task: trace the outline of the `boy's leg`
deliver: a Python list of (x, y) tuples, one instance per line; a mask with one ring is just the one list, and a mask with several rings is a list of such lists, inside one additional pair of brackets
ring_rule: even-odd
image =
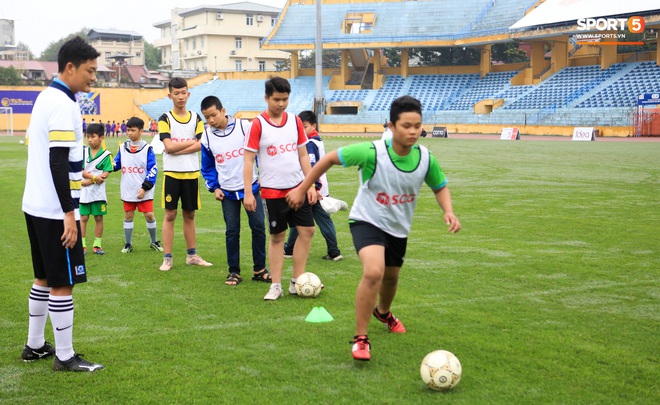
[(174, 222), (177, 216), (177, 210), (165, 209), (165, 213), (162, 228), (162, 239), (164, 251), (165, 254), (172, 254), (173, 241), (174, 233)]
[(252, 212), (247, 212), (248, 219), (252, 237), (252, 247), (253, 269), (254, 272), (258, 272), (266, 268), (266, 243), (265, 218), (262, 200), (258, 195), (255, 195), (256, 201), (256, 211)]
[(286, 231), (283, 231), (278, 233), (270, 235), (269, 242), (269, 251), (268, 258), (270, 270), (271, 272), (272, 282), (281, 284), (282, 280), (283, 264), (284, 260), (283, 253), (283, 248)]
[(150, 249), (157, 251), (162, 251), (164, 250), (161, 245), (157, 238), (157, 222), (153, 211), (146, 211), (142, 214), (144, 214), (146, 225), (150, 238)]
[(226, 249), (228, 268), (229, 273), (235, 273), (240, 274), (240, 227), (241, 201), (237, 200), (230, 200), (225, 198), (221, 201), (223, 217), (226, 227), (225, 235), (226, 243)]
[(289, 231), (289, 235), (287, 240), (284, 245), (284, 251), (286, 256), (292, 256), (296, 241), (299, 235), (298, 234), (296, 227), (292, 227)]
[(379, 293), (378, 303), (376, 308), (380, 314), (386, 314), (390, 311), (391, 305), (396, 294), (398, 286), (399, 272), (400, 274), (401, 267), (396, 267), (386, 266)]
[(385, 247), (380, 245), (368, 245), (359, 250), (358, 256), (362, 264), (363, 274), (357, 289), (356, 296), (356, 306), (355, 310), (356, 316), (356, 331), (355, 335), (367, 335), (368, 324), (373, 312), (382, 283), (385, 270)]
[(318, 203), (312, 206), (312, 211), (315, 222), (326, 242), (328, 255), (330, 259), (338, 258), (341, 254), (337, 244), (336, 230), (333, 222), (329, 214)]
[(102, 246), (102, 240), (103, 232), (104, 228), (103, 215), (94, 215), (95, 225), (94, 232), (95, 238), (93, 244), (93, 249), (95, 254), (103, 255), (104, 253)]
[[(299, 236), (293, 250), (293, 273), (292, 278), (295, 279), (303, 273), (304, 273), (311, 245), (312, 240), (315, 230), (314, 226), (296, 226)], [(281, 250), (283, 258), (283, 245)]]
[(89, 215), (81, 215), (80, 219), (81, 229), (81, 237), (83, 248), (86, 252), (86, 235), (87, 225), (89, 217)]
[(182, 210), (183, 224), (183, 231), (184, 237), (186, 244), (186, 249), (196, 249), (196, 234), (194, 218), (195, 216), (195, 211), (190, 211)]

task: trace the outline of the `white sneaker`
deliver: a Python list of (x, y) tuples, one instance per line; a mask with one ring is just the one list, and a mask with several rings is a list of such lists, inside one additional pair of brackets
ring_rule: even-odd
[(275, 300), (279, 299), (283, 294), (281, 286), (277, 284), (272, 284), (269, 289), (269, 292), (264, 296), (264, 300), (274, 301)]
[(173, 258), (169, 257), (165, 257), (167, 258), (164, 258), (163, 262), (159, 269), (160, 269), (160, 271), (170, 271), (173, 265)]
[(206, 261), (197, 254), (193, 254), (195, 255), (188, 255), (186, 259), (186, 264), (189, 265), (195, 265), (209, 267), (207, 266), (212, 266), (212, 263), (210, 263)]
[(289, 284), (288, 292), (293, 295), (297, 295), (297, 291), (295, 287), (295, 282), (291, 281)]

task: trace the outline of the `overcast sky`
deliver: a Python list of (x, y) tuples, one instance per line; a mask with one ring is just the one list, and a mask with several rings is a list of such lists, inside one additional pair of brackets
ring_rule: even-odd
[[(0, 19), (15, 20), (16, 43), (22, 42), (29, 46), (35, 57), (39, 57), (44, 49), (51, 43), (60, 39), (85, 27), (89, 28), (131, 30), (142, 34), (146, 41), (152, 43), (160, 35), (159, 30), (153, 27), (154, 23), (170, 19), (171, 10), (175, 8), (189, 8), (204, 5), (215, 5), (239, 3), (235, 0), (159, 0), (155, 1), (143, 0), (115, 0), (105, 1), (61, 0), (57, 1), (39, 0), (0, 0)], [(281, 8), (286, 4), (286, 0), (251, 0), (252, 2)]]

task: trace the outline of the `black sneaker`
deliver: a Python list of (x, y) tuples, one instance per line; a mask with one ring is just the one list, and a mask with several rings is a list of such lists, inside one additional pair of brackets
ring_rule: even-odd
[(340, 254), (338, 254), (334, 256), (332, 256), (328, 254), (322, 257), (323, 260), (335, 261), (339, 261), (343, 259), (343, 256)]
[(52, 365), (52, 371), (63, 371), (86, 372), (91, 372), (106, 368), (100, 364), (95, 364), (87, 361), (83, 359), (81, 354), (75, 354), (72, 358), (67, 361), (63, 361), (59, 360), (56, 356)]
[(293, 257), (293, 250), (289, 251), (285, 249), (284, 250), (284, 258), (285, 258), (289, 259)]
[(41, 348), (37, 349), (33, 349), (26, 345), (25, 346), (22, 352), (22, 361), (29, 362), (41, 359), (47, 358), (55, 354), (55, 350), (53, 346), (46, 341)]

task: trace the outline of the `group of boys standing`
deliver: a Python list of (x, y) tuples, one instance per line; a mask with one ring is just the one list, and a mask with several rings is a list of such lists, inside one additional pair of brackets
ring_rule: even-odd
[[(360, 170), (360, 186), (349, 217), (351, 234), (363, 271), (356, 295), (356, 326), (352, 349), (353, 359), (365, 361), (371, 358), (367, 326), (372, 315), (394, 333), (405, 333), (406, 329), (390, 310), (397, 288), (418, 193), (424, 181), (433, 191), (437, 202), (444, 212), (443, 220), (452, 234), (459, 231), (462, 225), (454, 214), (445, 176), (436, 160), (427, 148), (416, 144), (422, 129), (421, 102), (407, 95), (392, 102), (388, 127), (393, 133), (391, 140), (357, 143), (315, 158), (313, 169), (307, 149), (308, 136), (315, 137), (315, 122), (288, 114), (286, 110), (291, 89), (287, 79), (272, 77), (265, 85), (266, 110), (250, 123), (228, 116), (219, 99), (211, 95), (202, 101), (202, 112), (210, 126), (205, 130), (200, 116), (186, 109), (189, 93), (186, 81), (177, 77), (169, 82), (169, 96), (174, 108), (159, 118), (158, 129), (165, 148), (163, 190), (165, 214), (162, 230), (164, 258), (160, 270), (167, 271), (173, 267), (172, 245), (179, 198), (181, 203), (188, 264), (211, 266), (196, 253), (194, 214), (200, 207), (198, 182), (200, 167), (197, 151), (202, 151), (202, 172), (206, 186), (222, 204), (224, 218), (227, 225), (226, 244), (229, 269), (226, 284), (236, 285), (241, 282), (238, 243), (238, 235), (241, 204), (247, 212), (252, 230), (253, 280), (271, 283), (264, 300), (273, 301), (283, 296), (282, 275), (285, 249), (292, 249), (293, 271), (289, 292), (295, 294), (294, 281), (304, 271), (314, 231), (314, 207), (319, 197), (317, 181), (334, 165), (357, 166)], [(83, 183), (99, 184), (104, 178), (83, 169), (81, 118), (74, 93), (88, 90), (95, 80), (98, 52), (78, 36), (63, 45), (58, 55), (58, 77), (36, 100), (28, 132), (30, 136), (26, 182), (23, 204), (31, 247), (35, 279), (29, 297), (29, 323), (28, 340), (22, 352), (22, 360), (29, 361), (55, 356), (52, 368), (59, 371), (96, 371), (105, 366), (87, 361), (73, 351), (73, 285), (87, 281), (84, 252), (80, 238), (80, 215), (78, 204)], [(122, 195), (125, 211), (150, 210), (147, 201), (153, 200), (154, 170), (151, 179), (122, 176)], [(152, 149), (130, 137), (117, 156), (122, 163), (125, 155), (137, 155), (136, 151)], [(264, 207), (268, 218), (269, 232), (269, 272), (265, 265)], [(44, 340), (44, 327), (49, 316), (54, 330), (55, 348)], [(294, 247), (285, 244), (285, 234), (288, 227), (297, 229)], [(138, 202), (124, 192), (124, 178), (138, 194)], [(328, 260), (341, 257), (328, 240)]]

